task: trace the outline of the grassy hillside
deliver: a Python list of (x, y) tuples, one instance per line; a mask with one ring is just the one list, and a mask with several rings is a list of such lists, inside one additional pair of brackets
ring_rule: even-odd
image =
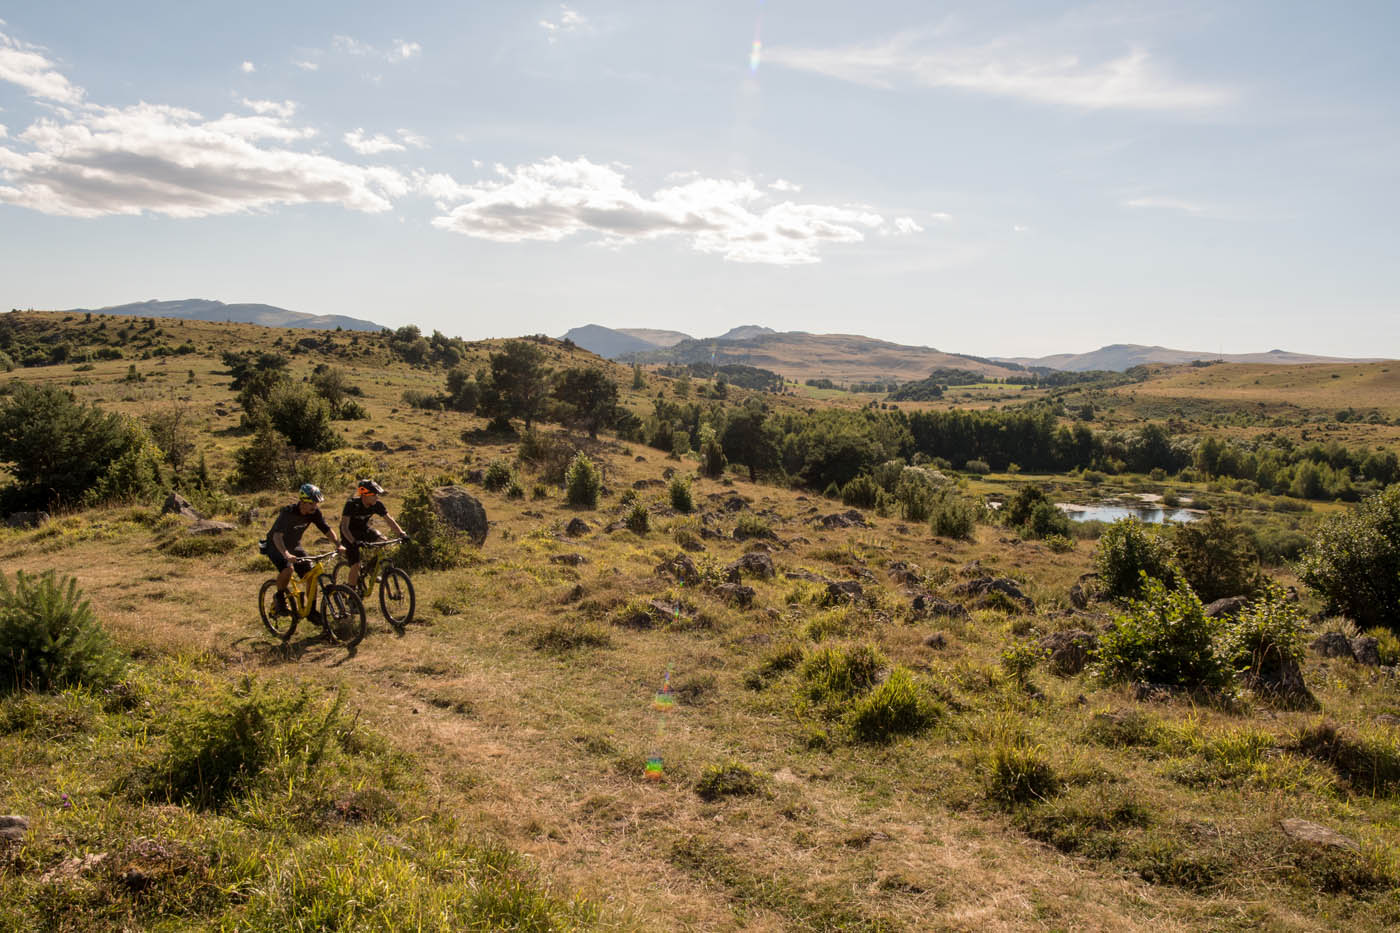
[[(1302, 672), (1318, 705), (1295, 710), (1244, 690), (1212, 698), (1103, 685), (1088, 672), (1057, 676), (1025, 649), (1052, 632), (1102, 629), (1112, 607), (1073, 608), (1069, 589), (1091, 566), (1091, 538), (1052, 547), (983, 522), (967, 542), (933, 536), (926, 524), (864, 513), (861, 527), (830, 527), (819, 519), (846, 508), (811, 492), (747, 482), (742, 473), (691, 480), (692, 513), (673, 508), (668, 474), (693, 475), (698, 465), (637, 444), (569, 437), (603, 466), (605, 488), (596, 510), (566, 506), (559, 488), (517, 460), (518, 440), (483, 434), (481, 417), (404, 407), (405, 389), (441, 390), (442, 369), (405, 365), (375, 336), (329, 333), (329, 343), (293, 356), (296, 377), (327, 359), (349, 371), (372, 418), (335, 424), (348, 446), (327, 456), (340, 472), (329, 501), (342, 501), (360, 470), (380, 476), (394, 512), (414, 477), (456, 482), (498, 460), (512, 465), (527, 493), (520, 500), (472, 486), (492, 522), (487, 542), (453, 570), (414, 573), (420, 617), (399, 638), (372, 612), (370, 637), (349, 653), (302, 631), (284, 648), (262, 630), (254, 599), (271, 566), (253, 550), (283, 492), (227, 496), (217, 516), (237, 523), (228, 551), (185, 557), (180, 522), (143, 503), (64, 513), (40, 529), (0, 529), (0, 568), (73, 574), (135, 668), (128, 686), (107, 694), (0, 697), (0, 810), (31, 818), (24, 844), (0, 849), (0, 928), (288, 929), (290, 916), (315, 929), (500, 926), (522, 929), (998, 930), (1391, 929), (1400, 921), (1400, 696), (1385, 670), (1309, 653)], [(312, 775), (288, 752), (268, 773), (288, 778), (211, 809), (140, 790), (190, 703), (227, 703), (245, 676), (345, 703), (331, 758)], [(18, 369), (10, 376), (71, 386), (79, 395), (132, 415), (176, 401), (188, 404), (216, 471), (245, 440), (219, 356), (225, 349), (289, 349), (305, 332), (164, 321), (123, 339), (123, 359)], [(959, 479), (964, 496), (1002, 499), (1030, 479), (1052, 485), (1055, 498), (1167, 492), (1245, 506), (1244, 499), (1177, 480), (997, 475)], [(822, 674), (839, 658), (864, 658), (876, 684), (845, 698)], [(1325, 825), (1353, 840), (1355, 851), (1292, 839), (1280, 823), (1296, 817)], [(752, 606), (723, 590), (727, 567), (747, 554), (767, 555), (777, 574), (742, 573)], [(1032, 605), (959, 589), (984, 574), (1015, 580)], [(667, 379), (630, 391), (630, 367), (613, 367), (628, 405), (642, 413)], [(886, 734), (874, 696), (906, 713), (909, 734)], [(102, 322), (22, 316), (45, 336)], [(630, 495), (648, 509), (645, 532), (619, 527)], [(916, 592), (963, 607), (944, 617), (914, 610)], [(141, 360), (143, 339), (194, 351)], [(549, 343), (555, 365), (592, 356)], [(920, 702), (901, 708), (889, 694), (904, 682)], [(1295, 503), (1287, 517), (1304, 527), (1316, 512)], [(1276, 500), (1258, 496), (1248, 515), (1265, 518)], [(648, 780), (648, 759), (660, 754), (662, 779)], [(591, 527), (576, 538), (563, 530), (576, 517)], [(1337, 730), (1332, 745), (1318, 739), (1324, 719)], [(1297, 583), (1285, 567), (1268, 568), (1282, 584)]]

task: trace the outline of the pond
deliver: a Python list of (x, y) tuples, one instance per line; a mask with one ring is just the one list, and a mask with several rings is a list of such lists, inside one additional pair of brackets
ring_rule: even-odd
[(1128, 517), (1133, 517), (1147, 523), (1180, 522), (1192, 522), (1204, 517), (1201, 511), (1184, 508), (1167, 508), (1149, 505), (1131, 506), (1108, 504), (1099, 504), (1086, 506), (1066, 503), (1057, 503), (1058, 507), (1065, 512), (1071, 520), (1076, 522), (1095, 521), (1110, 523)]

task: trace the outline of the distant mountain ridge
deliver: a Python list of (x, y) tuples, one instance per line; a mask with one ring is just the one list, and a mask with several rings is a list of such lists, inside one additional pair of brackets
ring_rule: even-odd
[(1112, 344), (1087, 353), (1073, 354), (1059, 354), (1036, 358), (1018, 357), (994, 357), (997, 361), (1013, 363), (1029, 368), (1044, 368), (1076, 372), (1093, 371), (1124, 371), (1134, 366), (1152, 363), (1182, 364), (1197, 361), (1219, 361), (1239, 363), (1262, 363), (1291, 365), (1313, 363), (1351, 363), (1378, 362), (1375, 358), (1350, 358), (1305, 354), (1276, 349), (1265, 352), (1240, 354), (1226, 354), (1130, 344)]
[[(670, 348), (687, 341), (696, 340), (691, 335), (676, 331), (644, 328), (611, 328), (594, 324), (571, 328), (562, 337), (589, 351), (610, 359), (617, 359), (637, 353)], [(772, 329), (758, 325), (744, 325), (732, 328), (715, 339), (733, 341), (750, 339), (777, 332)]]
[(356, 331), (378, 331), (384, 329), (382, 325), (366, 320), (340, 315), (313, 315), (289, 310), (269, 305), (248, 303), (230, 304), (208, 299), (184, 299), (180, 300), (152, 300), (94, 309), (70, 309), (65, 313), (97, 313), (127, 316), (157, 317), (219, 322), (249, 323), (272, 327), (333, 330), (337, 328)]

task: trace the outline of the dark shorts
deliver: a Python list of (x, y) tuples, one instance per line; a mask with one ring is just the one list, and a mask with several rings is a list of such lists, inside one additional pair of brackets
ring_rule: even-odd
[(371, 528), (367, 534), (359, 538), (356, 542), (344, 541), (345, 551), (345, 559), (348, 564), (357, 564), (361, 561), (360, 542), (373, 542), (386, 540), (384, 536)]
[[(284, 556), (273, 548), (268, 542), (264, 541), (260, 549), (262, 553), (268, 557), (280, 573), (287, 568), (288, 562)], [(295, 562), (295, 573), (302, 576), (311, 569), (311, 562), (307, 559), (307, 553), (303, 548), (299, 547), (290, 550), (298, 558)]]

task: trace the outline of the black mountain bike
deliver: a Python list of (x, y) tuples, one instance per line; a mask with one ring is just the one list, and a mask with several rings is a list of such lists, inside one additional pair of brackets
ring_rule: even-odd
[[(377, 587), (379, 604), (384, 618), (397, 633), (402, 634), (414, 615), (416, 600), (413, 584), (407, 572), (395, 566), (384, 553), (384, 548), (403, 542), (403, 537), (379, 541), (361, 542), (361, 565), (357, 591), (362, 601), (367, 602), (373, 590)], [(344, 585), (348, 578), (349, 565), (342, 554), (332, 568), (331, 575), (335, 584)]]

